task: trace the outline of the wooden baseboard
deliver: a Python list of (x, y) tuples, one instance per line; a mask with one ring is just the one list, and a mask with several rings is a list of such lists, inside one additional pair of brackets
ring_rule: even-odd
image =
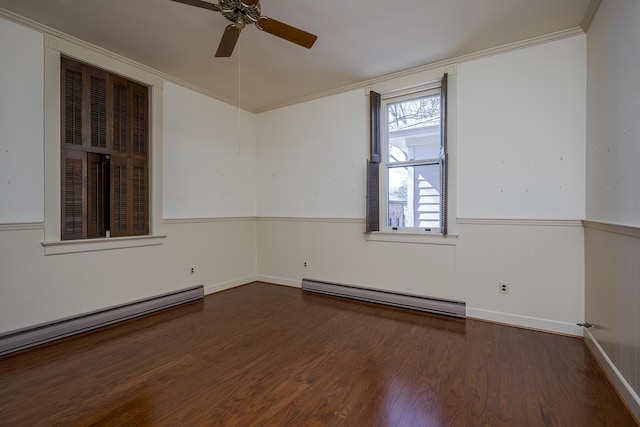
[(581, 328), (574, 323), (558, 321), (511, 313), (507, 313), (473, 307), (467, 307), (467, 317), (490, 322), (534, 330), (577, 337), (581, 337), (583, 332)]
[(640, 426), (640, 398), (636, 392), (626, 380), (605, 352), (591, 332), (587, 330), (584, 335), (584, 340), (588, 348), (594, 357), (609, 379), (614, 388), (635, 419)]

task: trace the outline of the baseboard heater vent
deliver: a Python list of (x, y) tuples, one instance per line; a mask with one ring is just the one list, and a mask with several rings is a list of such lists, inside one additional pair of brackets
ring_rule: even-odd
[(148, 314), (182, 304), (198, 300), (204, 298), (204, 289), (201, 285), (136, 301), (63, 319), (1, 334), (0, 335), (0, 356), (4, 355), (102, 327)]
[(457, 317), (462, 318), (466, 318), (466, 304), (463, 302), (438, 299), (414, 295), (360, 287), (348, 285), (332, 283), (303, 278), (302, 283), (302, 290), (306, 291), (347, 298), (404, 308)]

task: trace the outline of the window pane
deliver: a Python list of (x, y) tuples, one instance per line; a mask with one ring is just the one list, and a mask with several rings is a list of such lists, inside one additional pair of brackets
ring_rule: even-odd
[(388, 226), (397, 227), (405, 227), (406, 213), (409, 168), (399, 167), (388, 169)]
[(432, 159), (440, 157), (441, 140), (440, 135), (440, 94), (434, 94), (394, 103), (387, 103), (387, 132), (388, 138), (387, 157), (389, 163), (424, 159)]
[(438, 229), (440, 225), (440, 200), (441, 188), (439, 163), (413, 166), (401, 167), (389, 167), (387, 171), (388, 181), (388, 192), (387, 197), (388, 205), (387, 226), (394, 227), (409, 227)]

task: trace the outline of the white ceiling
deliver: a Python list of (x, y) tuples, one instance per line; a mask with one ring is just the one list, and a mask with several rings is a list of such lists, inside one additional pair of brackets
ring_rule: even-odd
[(244, 29), (232, 58), (213, 58), (227, 22), (219, 13), (166, 0), (0, 0), (0, 7), (47, 26), (119, 54), (215, 94), (221, 99), (238, 104), (251, 111), (259, 112), (317, 94), (356, 84), (373, 78), (494, 47), (580, 26), (589, 8), (589, 0), (261, 0), (262, 14), (318, 35), (318, 40), (312, 49), (308, 50), (258, 30), (254, 25)]

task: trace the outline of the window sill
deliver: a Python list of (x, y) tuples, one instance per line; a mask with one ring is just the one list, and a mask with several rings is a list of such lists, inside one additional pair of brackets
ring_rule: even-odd
[(166, 235), (148, 235), (146, 236), (141, 236), (110, 238), (86, 239), (80, 240), (58, 241), (45, 241), (41, 242), (45, 255), (53, 255), (90, 252), (108, 250), (121, 249), (162, 245)]
[(420, 234), (397, 232), (375, 232), (366, 234), (366, 240), (369, 241), (403, 243), (423, 244), (436, 245), (456, 246), (458, 235), (448, 235)]

